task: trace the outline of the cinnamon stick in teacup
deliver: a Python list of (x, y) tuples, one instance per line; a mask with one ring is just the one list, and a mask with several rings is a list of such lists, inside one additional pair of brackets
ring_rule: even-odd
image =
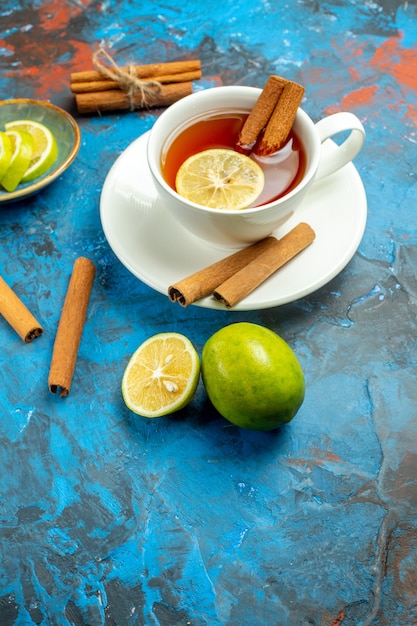
[(238, 136), (236, 147), (238, 151), (247, 153), (249, 154), (256, 143), (261, 133), (267, 125), (280, 97), (286, 83), (285, 79), (275, 75), (271, 75), (268, 79), (260, 95), (245, 122)]
[(215, 288), (213, 295), (217, 300), (225, 304), (226, 308), (231, 308), (252, 292), (269, 277), (313, 242), (315, 238), (315, 234), (312, 228), (307, 224), (302, 221), (287, 234), (280, 239), (275, 241), (276, 245), (265, 251), (255, 259), (249, 263), (239, 271), (234, 274), (222, 284)]
[(286, 81), (283, 89), (280, 95), (264, 131), (254, 149), (254, 153), (259, 156), (268, 156), (280, 150), (285, 144), (294, 123), (297, 111), (305, 91), (304, 87), (293, 81)]
[(48, 381), (49, 390), (53, 393), (60, 393), (60, 397), (65, 397), (69, 394), (86, 317), (89, 299), (95, 273), (95, 267), (92, 261), (84, 257), (79, 257), (75, 262), (63, 306), (55, 339)]
[(26, 343), (30, 343), (34, 339), (42, 334), (43, 328), (15, 293), (0, 276), (0, 313), (18, 334)]
[(168, 295), (171, 301), (178, 302), (181, 306), (185, 307), (204, 297), (211, 295), (216, 287), (225, 281), (252, 261), (264, 252), (276, 246), (277, 240), (273, 237), (268, 237), (260, 241), (244, 248), (216, 262), (169, 286), (168, 291)]

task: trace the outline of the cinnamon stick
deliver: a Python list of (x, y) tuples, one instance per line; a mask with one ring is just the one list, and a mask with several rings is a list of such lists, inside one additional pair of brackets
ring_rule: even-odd
[(3, 279), (0, 276), (0, 313), (18, 334), (26, 343), (30, 343), (34, 339), (43, 333), (43, 328), (19, 298)]
[[(90, 93), (109, 90), (112, 89), (120, 89), (120, 83), (115, 80), (111, 80), (103, 77), (99, 80), (94, 81), (74, 82), (70, 84), (71, 91), (76, 94), (79, 93)], [(201, 71), (192, 71), (175, 74), (162, 75), (157, 77), (157, 82), (161, 84), (178, 83), (191, 81), (201, 79)], [(144, 77), (144, 80), (154, 80), (154, 77)]]
[[(190, 60), (170, 62), (154, 64), (140, 65), (131, 66), (120, 68), (125, 72), (132, 72), (137, 78), (144, 79), (154, 79), (167, 74), (172, 75), (187, 72), (201, 71), (201, 60)], [(103, 74), (97, 70), (89, 70), (70, 73), (70, 79), (71, 83), (80, 83), (100, 80), (104, 80)]]
[(133, 108), (139, 109), (140, 108), (163, 107), (171, 104), (192, 93), (192, 82), (185, 82), (162, 85), (160, 91), (152, 95), (147, 95), (145, 105), (142, 101), (142, 98), (140, 94), (133, 96), (132, 100), (124, 91), (115, 89), (91, 93), (81, 93), (75, 95), (77, 109), (80, 114), (96, 113), (131, 109), (133, 103)]
[(202, 298), (212, 294), (214, 289), (264, 252), (275, 247), (277, 240), (273, 237), (268, 237), (260, 241), (244, 248), (221, 260), (210, 265), (175, 283), (168, 288), (168, 295), (171, 301), (178, 302), (181, 306), (185, 307)]
[(84, 257), (80, 257), (75, 261), (69, 284), (61, 314), (54, 344), (48, 382), (49, 389), (53, 393), (60, 393), (60, 397), (66, 397), (69, 393), (75, 368), (78, 351), (85, 322), (90, 294), (95, 272), (95, 267), (92, 261)]
[(297, 111), (305, 91), (304, 87), (292, 81), (286, 81), (282, 92), (266, 127), (263, 135), (254, 150), (255, 154), (259, 156), (266, 156), (274, 153), (283, 147), (293, 126)]
[(249, 294), (275, 272), (312, 243), (315, 238), (315, 234), (312, 228), (306, 223), (300, 223), (287, 234), (279, 240), (276, 240), (276, 245), (263, 253), (215, 289), (213, 295), (217, 300), (225, 304), (227, 308), (231, 308)]
[(286, 83), (285, 79), (278, 76), (272, 75), (267, 81), (259, 97), (244, 124), (239, 134), (236, 146), (237, 150), (249, 154), (257, 141), (260, 134), (266, 126), (277, 104)]

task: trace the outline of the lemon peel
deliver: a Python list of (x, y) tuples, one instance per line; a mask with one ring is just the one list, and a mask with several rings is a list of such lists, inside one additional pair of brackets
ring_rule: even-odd
[(48, 171), (55, 161), (58, 155), (58, 146), (55, 138), (52, 132), (42, 123), (26, 119), (12, 121), (5, 124), (6, 131), (14, 130), (28, 132), (33, 138), (33, 153), (29, 164), (21, 180), (22, 183), (30, 182)]
[(34, 141), (32, 135), (24, 131), (12, 130), (7, 130), (6, 134), (11, 140), (13, 151), (9, 166), (0, 181), (1, 185), (9, 192), (13, 192), (22, 180), (32, 158)]
[(13, 152), (12, 142), (9, 136), (4, 132), (0, 130), (0, 180), (4, 175), (8, 168), (10, 164)]

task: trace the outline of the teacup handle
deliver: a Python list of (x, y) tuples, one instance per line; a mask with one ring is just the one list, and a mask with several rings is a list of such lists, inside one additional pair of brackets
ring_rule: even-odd
[(359, 119), (352, 113), (348, 112), (339, 112), (324, 118), (315, 124), (317, 130), (322, 144), (325, 140), (342, 131), (352, 131), (341, 145), (333, 144), (329, 150), (322, 154), (320, 160), (317, 172), (315, 176), (315, 180), (323, 178), (336, 171), (353, 160), (355, 156), (359, 153), (364, 143), (365, 137), (365, 131), (363, 126)]

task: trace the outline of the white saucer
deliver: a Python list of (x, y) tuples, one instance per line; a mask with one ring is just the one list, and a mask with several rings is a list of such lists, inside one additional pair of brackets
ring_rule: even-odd
[[(117, 159), (107, 175), (102, 191), (100, 203), (101, 222), (106, 237), (114, 253), (132, 274), (159, 292), (166, 295), (169, 285), (222, 258), (234, 251), (213, 247), (185, 231), (164, 207), (155, 189), (146, 160), (146, 147), (149, 131), (132, 143)], [(263, 309), (292, 302), (311, 293), (326, 284), (346, 266), (359, 246), (366, 225), (367, 201), (361, 178), (353, 165), (348, 163), (342, 170), (314, 184), (310, 192), (294, 215), (274, 233), (279, 238), (301, 221), (309, 223), (316, 233), (316, 239), (310, 246), (272, 276), (232, 309), (239, 310)], [(210, 296), (194, 303), (205, 308), (220, 309), (226, 308)]]

